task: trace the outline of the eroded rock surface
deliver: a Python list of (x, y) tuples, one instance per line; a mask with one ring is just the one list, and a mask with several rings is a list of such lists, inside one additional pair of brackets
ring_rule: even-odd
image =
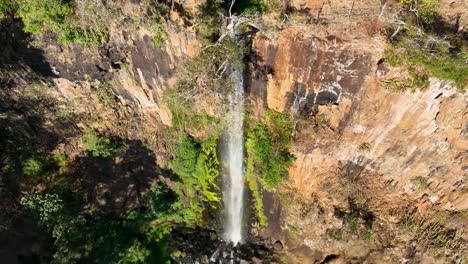
[[(391, 92), (383, 88), (381, 81), (394, 75), (397, 69), (382, 68), (384, 42), (378, 38), (342, 40), (335, 36), (321, 38), (300, 29), (292, 28), (281, 31), (276, 39), (259, 34), (254, 40), (252, 48), (255, 55), (253, 66), (256, 70), (252, 74), (250, 92), (257, 110), (263, 105), (276, 110), (289, 113), (295, 116), (296, 131), (293, 152), (297, 159), (290, 169), (288, 188), (294, 205), (282, 209), (283, 226), (275, 232), (267, 232), (277, 240), (284, 241), (291, 251), (303, 252), (294, 256), (297, 262), (301, 262), (301, 254), (319, 263), (326, 256), (331, 256), (335, 259), (377, 262), (399, 259), (417, 258), (421, 261), (448, 261), (442, 257), (436, 257), (418, 248), (415, 255), (406, 252), (412, 243), (397, 230), (402, 212), (415, 210), (423, 216), (431, 217), (439, 212), (455, 215), (468, 209), (467, 174), (467, 160), (468, 140), (466, 131), (468, 122), (467, 95), (458, 92), (450, 83), (431, 78), (429, 87), (422, 91)], [(454, 222), (453, 216), (443, 221), (444, 227), (455, 231), (455, 236), (466, 242), (466, 223), (462, 221), (455, 227), (449, 224)], [(366, 235), (366, 224), (374, 231), (381, 230), (381, 236)], [(356, 225), (353, 232), (345, 233), (349, 225)], [(348, 220), (358, 222), (347, 225)], [(459, 255), (455, 254), (452, 259), (459, 259)], [(298, 206), (299, 201), (303, 201), (304, 205)]]

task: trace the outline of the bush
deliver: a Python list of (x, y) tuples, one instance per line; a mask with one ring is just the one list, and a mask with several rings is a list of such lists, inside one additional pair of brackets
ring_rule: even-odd
[(155, 32), (154, 30), (154, 35), (151, 43), (153, 47), (158, 48), (163, 46), (167, 40), (168, 35), (164, 28), (163, 29), (162, 25), (157, 25)]
[(11, 12), (12, 4), (12, 0), (3, 0), (1, 1), (0, 2), (0, 17), (1, 17), (6, 14), (10, 12)]
[(266, 113), (266, 120), (270, 135), (274, 143), (280, 150), (285, 151), (290, 147), (290, 139), (292, 134), (293, 128), (293, 124), (290, 118), (286, 114), (274, 111), (275, 110), (268, 110)]
[(25, 161), (23, 165), (23, 172), (26, 176), (30, 176), (31, 177), (36, 178), (40, 176), (43, 170), (43, 166), (42, 163), (34, 158), (30, 158), (26, 160)]
[(48, 29), (53, 31), (57, 31), (65, 24), (66, 18), (74, 12), (67, 2), (60, 0), (17, 0), (18, 8), (15, 16), (21, 18), (24, 24), (24, 31), (32, 33), (41, 33)]
[(56, 194), (42, 193), (25, 193), (21, 199), (21, 203), (29, 213), (31, 213), (37, 220), (40, 224), (46, 227), (51, 228), (56, 225), (62, 212), (64, 208), (63, 204), (63, 200)]
[(98, 31), (87, 28), (83, 29), (67, 25), (62, 28), (62, 33), (58, 36), (59, 41), (63, 44), (75, 43), (79, 43), (87, 47), (92, 46), (97, 46), (102, 43), (106, 40), (108, 34), (107, 30), (103, 29), (98, 30)]
[[(239, 13), (237, 14), (244, 13), (254, 13), (256, 12), (263, 13), (267, 11), (267, 6), (264, 2), (266, 1), (262, 0), (243, 0), (241, 1), (236, 1), (233, 7), (232, 13)], [(228, 10), (231, 3), (231, 2), (232, 1), (228, 0), (224, 2)]]
[(179, 143), (176, 150), (175, 150), (171, 166), (173, 170), (180, 178), (179, 187), (188, 198), (192, 199), (195, 207), (200, 200), (213, 203), (218, 203), (220, 200), (219, 195), (215, 192), (218, 188), (216, 184), (216, 180), (219, 175), (219, 161), (216, 152), (217, 137), (213, 137), (203, 142), (200, 142), (192, 137), (182, 132), (179, 137)]
[(253, 157), (254, 165), (260, 176), (262, 181), (267, 189), (271, 189), (275, 187), (285, 179), (288, 177), (288, 168), (294, 160), (294, 158), (288, 151), (287, 146), (275, 144), (270, 135), (269, 129), (265, 124), (257, 123), (252, 126), (248, 127), (247, 132), (246, 147), (247, 155)]
[(90, 131), (83, 135), (82, 141), (85, 145), (86, 149), (95, 157), (104, 157), (102, 158), (110, 157), (120, 152), (123, 149), (119, 145), (111, 141), (111, 139), (103, 137), (99, 137), (94, 131)]
[[(413, 14), (417, 20), (426, 25), (430, 24), (434, 22), (437, 16), (437, 12), (439, 5), (440, 0), (400, 0), (400, 2), (403, 6), (406, 12)], [(415, 11), (412, 10), (417, 10)]]
[(411, 79), (407, 82), (401, 82), (396, 86), (397, 90), (406, 89), (403, 87), (415, 87), (420, 89), (427, 87), (429, 83), (428, 74), (441, 79), (453, 81), (461, 92), (468, 83), (468, 68), (465, 63), (465, 59), (467, 48), (466, 42), (454, 39), (450, 41), (439, 39), (435, 36), (413, 28), (409, 25), (398, 37), (386, 51), (385, 56), (385, 61), (394, 66), (403, 66), (408, 69)]

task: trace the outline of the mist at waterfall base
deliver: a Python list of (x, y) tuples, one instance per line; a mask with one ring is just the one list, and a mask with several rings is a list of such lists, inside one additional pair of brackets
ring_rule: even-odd
[(235, 245), (242, 242), (242, 234), (244, 203), (243, 199), (244, 193), (243, 168), (244, 152), (243, 127), (244, 117), (244, 107), (243, 102), (244, 98), (243, 77), (241, 69), (234, 69), (231, 75), (233, 83), (233, 90), (229, 95), (229, 111), (226, 117), (226, 122), (225, 141), (226, 145), (221, 154), (221, 158), (225, 163), (226, 168), (223, 172), (223, 198), (225, 215), (224, 228), (224, 241), (231, 242)]

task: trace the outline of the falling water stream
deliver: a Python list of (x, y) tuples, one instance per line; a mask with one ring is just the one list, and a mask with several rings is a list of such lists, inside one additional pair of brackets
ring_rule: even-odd
[(235, 245), (242, 242), (242, 224), (244, 204), (243, 199), (244, 192), (243, 171), (244, 148), (243, 135), (244, 109), (243, 101), (244, 95), (242, 69), (233, 68), (231, 75), (233, 83), (233, 90), (229, 97), (229, 111), (226, 117), (227, 124), (226, 139), (226, 146), (222, 154), (223, 160), (227, 161), (227, 168), (223, 176), (224, 183), (223, 186), (223, 198), (225, 209), (224, 239), (228, 242), (232, 242)]

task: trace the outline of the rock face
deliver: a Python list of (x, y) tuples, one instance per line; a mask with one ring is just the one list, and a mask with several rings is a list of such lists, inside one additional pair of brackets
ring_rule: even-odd
[(81, 81), (100, 80), (101, 82), (118, 81), (114, 87), (115, 92), (128, 102), (132, 102), (139, 107), (151, 112), (158, 114), (162, 122), (167, 125), (171, 125), (171, 116), (168, 109), (162, 102), (163, 90), (175, 83), (175, 66), (195, 55), (199, 49), (199, 45), (193, 33), (167, 25), (168, 38), (162, 47), (155, 47), (152, 43), (154, 33), (144, 29), (133, 32), (118, 32), (110, 37), (109, 42), (98, 48), (86, 48), (79, 44), (74, 44), (64, 47), (51, 41), (44, 54), (47, 61), (51, 66), (55, 76), (67, 79), (71, 81)]
[[(352, 214), (352, 204), (345, 198), (361, 194), (383, 211), (414, 208), (422, 215), (431, 215), (437, 212), (461, 212), (468, 209), (467, 172), (468, 145), (467, 128), (468, 122), (467, 95), (459, 93), (449, 83), (436, 79), (430, 79), (430, 86), (422, 91), (396, 93), (384, 89), (379, 81), (398, 73), (399, 69), (388, 69), (381, 61), (384, 42), (378, 38), (356, 39), (344, 41), (334, 36), (320, 38), (299, 29), (284, 29), (275, 40), (259, 34), (254, 40), (252, 47), (255, 56), (251, 67), (257, 69), (252, 73), (250, 91), (254, 105), (259, 109), (264, 105), (275, 110), (292, 114), (295, 119), (297, 132), (293, 149), (297, 160), (290, 169), (288, 189), (307, 204), (314, 203), (315, 216), (323, 215), (316, 219), (302, 209), (289, 208), (283, 211), (283, 222), (299, 228), (300, 243), (284, 236), (284, 232), (277, 232), (276, 239), (289, 241), (293, 245), (308, 245), (310, 249), (332, 247), (322, 241), (331, 238), (327, 230), (341, 229), (340, 219), (336, 217), (337, 208), (343, 208)], [(350, 249), (358, 244), (342, 245), (327, 253), (333, 254), (341, 250), (344, 255), (353, 255)], [(460, 222), (455, 229), (458, 237), (466, 237), (466, 223)], [(348, 191), (347, 179), (358, 179), (359, 188)], [(319, 221), (324, 221), (323, 225), (317, 229), (311, 225)], [(363, 260), (369, 257), (370, 252), (358, 257)], [(333, 187), (344, 181), (343, 187)], [(282, 227), (291, 231), (286, 225)]]
[[(332, 36), (322, 39), (292, 28), (282, 31), (276, 43), (271, 43), (265, 36), (260, 36), (255, 39), (253, 46), (257, 63), (261, 66), (270, 68), (270, 72), (262, 76), (255, 76), (251, 88), (254, 94), (263, 93), (268, 107), (280, 111), (295, 111), (304, 114), (312, 114), (317, 112), (319, 105), (323, 105), (336, 103), (343, 97), (351, 97), (359, 91), (363, 82), (371, 67), (370, 54), (358, 50), (353, 43), (344, 43), (339, 38)], [(266, 79), (267, 89), (264, 89)]]

